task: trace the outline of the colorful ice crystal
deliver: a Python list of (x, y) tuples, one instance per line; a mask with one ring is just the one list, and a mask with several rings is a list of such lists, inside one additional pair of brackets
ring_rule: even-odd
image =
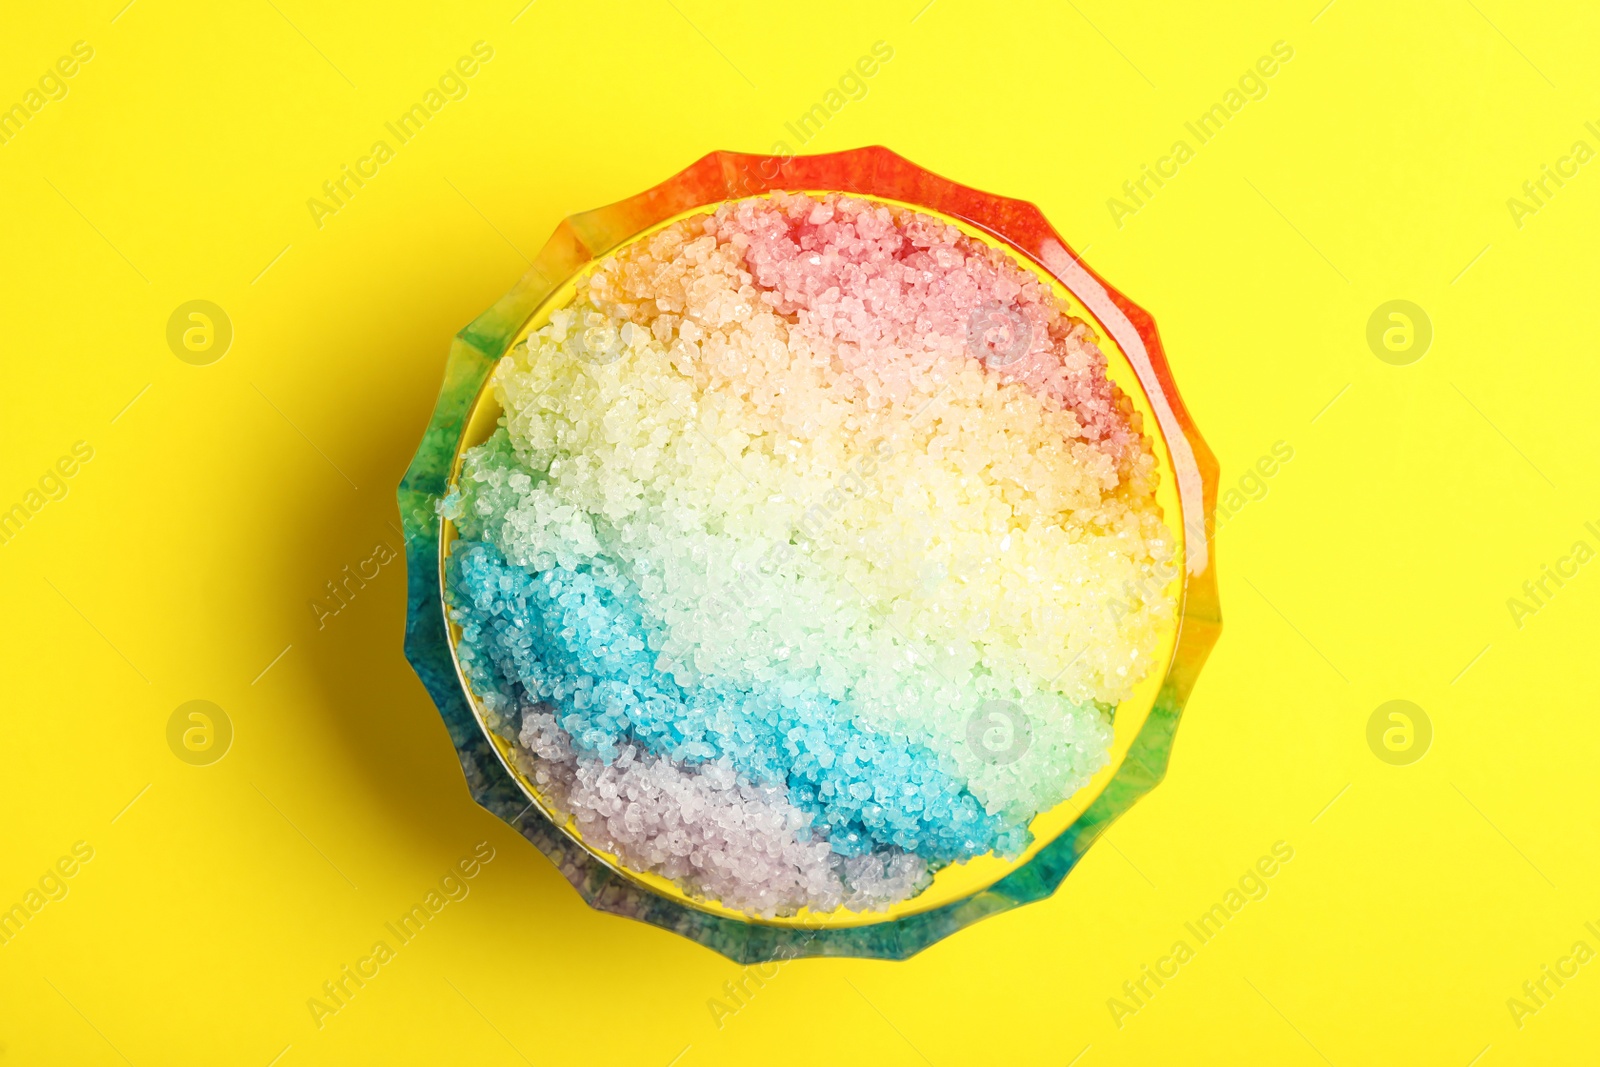
[[(577, 298), (502, 360), (493, 380), (502, 428), (466, 456), (459, 488), (444, 506), (461, 534), (446, 571), (463, 669), (497, 728), (520, 744), (526, 771), (593, 845), (732, 908), (762, 916), (892, 904), (926, 883), (926, 873), (991, 851), (1014, 856), (1030, 841), (1027, 823), (1077, 790), (1108, 760), (1110, 711), (1148, 671), (1174, 609), (1157, 577), (1175, 550), (1154, 500), (1155, 463), (1132, 406), (1110, 381), (1093, 333), (1010, 256), (931, 216), (844, 195), (782, 195), (727, 203), (712, 214), (682, 220), (601, 262), (580, 284)], [(998, 701), (1026, 724), (1027, 748), (1003, 760), (982, 743), (984, 709)]]
[[(399, 492), (409, 571), (406, 653), (441, 711), (475, 799), (538, 845), (591, 905), (681, 933), (742, 962), (815, 954), (902, 958), (979, 919), (1051, 894), (1103, 829), (1162, 778), (1184, 702), (1219, 629), (1211, 532), (1217, 468), (1178, 396), (1151, 318), (1085, 266), (1032, 205), (956, 185), (878, 147), (821, 156), (773, 158), (714, 152), (655, 188), (564, 222), (516, 287), (457, 336), (433, 418)], [(996, 516), (961, 523), (982, 494), (1020, 533), (1060, 526), (1068, 549), (1124, 525), (1112, 551), (1083, 570), (1136, 565), (1099, 617), (1062, 621), (1085, 591), (1069, 583), (1020, 627), (1014, 610), (1042, 579), (1015, 562), (1060, 546), (1017, 539), (995, 555)], [(1019, 855), (1033, 804), (1045, 806), (1106, 760), (1106, 716), (1138, 675), (1163, 670), (1118, 713), (1108, 770), (1032, 823), (1042, 837)], [(768, 347), (741, 361), (741, 346), (776, 315), (772, 340), (807, 358), (784, 365)], [(1135, 388), (1146, 425), (1105, 378), (1097, 337)], [(492, 391), (509, 417), (481, 448), (478, 416)], [(894, 292), (895, 240), (927, 254)], [(1067, 321), (1041, 276), (1070, 290), (1086, 323)], [(1168, 524), (1184, 533), (1176, 557), (1151, 495), (1159, 466)], [(919, 897), (934, 868), (990, 848), (997, 857), (948, 869)], [(614, 416), (600, 424), (566, 395), (573, 388)], [(957, 728), (961, 700), (1001, 690), (1026, 698), (986, 697)], [(959, 238), (941, 219), (955, 219), (995, 242)], [(1147, 639), (1169, 625), (1174, 592), (1179, 615), (1170, 644)], [(785, 240), (835, 226), (819, 247)], [(822, 189), (853, 195), (800, 199), (785, 191)], [(1054, 750), (1061, 758), (1044, 772), (1029, 757)], [(1042, 658), (1053, 650), (1060, 670), (1040, 679)], [(603, 472), (584, 453), (627, 462)], [(1013, 725), (999, 743), (986, 730), (995, 720)], [(633, 479), (640, 498), (607, 496)], [(665, 238), (655, 227), (697, 213)], [(938, 217), (890, 207), (926, 204)]]

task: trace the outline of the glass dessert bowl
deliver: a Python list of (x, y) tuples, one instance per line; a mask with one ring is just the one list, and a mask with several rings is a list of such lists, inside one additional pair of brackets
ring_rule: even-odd
[(1182, 704), (1219, 627), (1210, 536), (1216, 466), (1179, 401), (1149, 317), (1095, 277), (1029, 205), (957, 186), (878, 148), (786, 159), (715, 153), (639, 197), (567, 220), (513, 291), (458, 336), (437, 410), (400, 492), (411, 578), (406, 652), (443, 712), (476, 799), (538, 844), (594, 906), (674, 929), (743, 962), (797, 954), (903, 957), (981, 917), (1049, 894), (1108, 823), (1162, 777)]

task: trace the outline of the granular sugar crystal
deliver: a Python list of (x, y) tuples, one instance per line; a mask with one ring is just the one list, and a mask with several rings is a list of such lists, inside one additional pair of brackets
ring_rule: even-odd
[[(461, 534), (447, 561), (447, 593), (463, 668), (490, 726), (515, 745), (522, 771), (593, 847), (752, 916), (884, 907), (920, 892), (939, 868), (989, 853), (1014, 857), (1030, 842), (1029, 821), (1080, 789), (1109, 759), (1111, 711), (1152, 668), (1175, 609), (1161, 589), (1175, 546), (1155, 501), (1156, 464), (1137, 412), (1110, 379), (1093, 331), (1011, 257), (928, 215), (840, 194), (743, 199), (669, 226), (605, 258), (580, 282), (577, 297), (501, 361), (492, 382), (504, 415), (493, 437), (466, 453), (458, 486), (442, 506)], [(994, 724), (1011, 724), (1011, 737), (991, 744)]]

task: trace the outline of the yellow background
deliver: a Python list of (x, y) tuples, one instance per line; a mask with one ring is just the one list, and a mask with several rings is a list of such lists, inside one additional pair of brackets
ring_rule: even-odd
[[(1518, 629), (1505, 603), (1600, 522), (1593, 311), (1600, 164), (1590, 163), (1518, 227), (1505, 203), (1600, 122), (1600, 14), (1577, 4), (1533, 9), (1496, 0), (1439, 0), (1400, 14), (1370, 0), (1239, 5), (1224, 13), (1106, 3), (732, 5), (701, 0), (324, 6), (289, 0), (212, 5), (107, 0), (7, 8), (0, 37), (0, 107), (23, 96), (80, 39), (96, 54), (0, 152), (1, 508), (10, 507), (78, 440), (96, 454), (0, 551), (6, 702), (0, 742), (0, 907), (19, 900), (79, 840), (96, 854), (0, 952), (0, 1064), (640, 1063), (992, 1063), (1557, 1064), (1585, 1062), (1600, 1035), (1600, 965), (1592, 961), (1518, 1028), (1506, 1002), (1600, 923), (1593, 656), (1600, 566), (1591, 562)], [(1168, 779), (1111, 830), (1052, 899), (984, 922), (906, 962), (790, 962), (719, 1028), (707, 1003), (745, 970), (679, 937), (587, 909), (544, 857), (471, 802), (440, 719), (401, 654), (404, 572), (396, 560), (320, 630), (309, 602), (395, 534), (394, 490), (432, 408), (450, 336), (510, 286), (562, 216), (637, 193), (711, 149), (803, 148), (786, 129), (880, 39), (895, 55), (804, 150), (882, 143), (952, 179), (1036, 202), (1087, 260), (1156, 317), (1183, 394), (1233, 486), (1279, 440), (1295, 454), (1219, 535), (1224, 634), (1183, 718)], [(497, 853), (453, 904), (319, 1030), (305, 1004), (482, 840)], [(320, 230), (305, 205), (480, 39), (495, 57)], [(1120, 1028), (1106, 1005), (1279, 840), (1295, 858)], [(1432, 750), (1408, 767), (1380, 762), (1365, 740), (1372, 710), (1394, 698), (1415, 701), (1433, 721)], [(165, 740), (171, 712), (193, 698), (216, 702), (235, 727), (231, 751), (209, 767), (181, 763)], [(236, 336), (220, 362), (192, 367), (166, 347), (167, 317), (193, 298), (223, 306)], [(1397, 297), (1427, 310), (1435, 340), (1419, 363), (1391, 367), (1366, 346), (1367, 317)], [(1280, 39), (1295, 55), (1208, 145), (1184, 130)], [(1181, 137), (1196, 156), (1119, 228), (1106, 202)]]

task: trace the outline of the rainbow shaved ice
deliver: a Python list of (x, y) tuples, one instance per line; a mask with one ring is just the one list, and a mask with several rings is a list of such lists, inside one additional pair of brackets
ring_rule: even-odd
[[(504, 414), (494, 435), (465, 454), (458, 484), (442, 506), (460, 533), (445, 565), (460, 663), (490, 728), (512, 743), (521, 771), (591, 846), (702, 898), (755, 916), (883, 908), (921, 892), (939, 868), (990, 853), (1013, 858), (1030, 843), (1029, 821), (1083, 787), (1109, 760), (1112, 710), (1152, 668), (1175, 611), (1163, 588), (1176, 545), (1156, 503), (1157, 464), (1135, 408), (1110, 380), (1094, 332), (1011, 256), (925, 214), (845, 195), (782, 194), (730, 202), (624, 246), (579, 281), (576, 298), (500, 361), (492, 382)], [(1011, 725), (1009, 739), (992, 743), (994, 725)]]

